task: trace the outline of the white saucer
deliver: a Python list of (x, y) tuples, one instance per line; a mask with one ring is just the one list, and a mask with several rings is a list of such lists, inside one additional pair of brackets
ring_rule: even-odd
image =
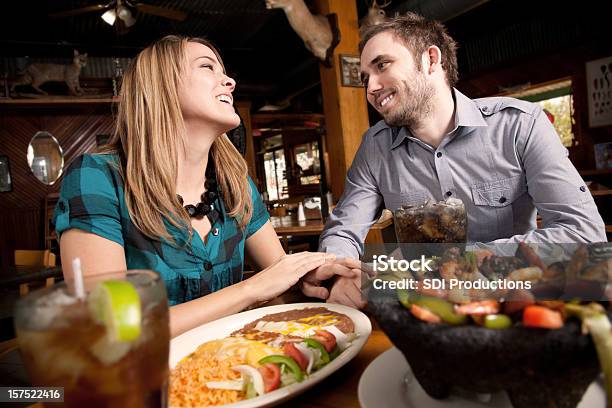
[[(506, 393), (502, 392), (488, 395), (458, 396), (454, 395), (444, 400), (437, 400), (429, 397), (412, 374), (409, 366), (404, 356), (397, 348), (393, 347), (372, 361), (361, 376), (358, 387), (358, 398), (362, 408), (394, 408), (403, 407), (418, 408), (422, 407), (433, 408), (511, 408), (512, 406)], [(606, 408), (606, 395), (605, 390), (601, 382), (597, 381), (590, 385), (577, 408)]]

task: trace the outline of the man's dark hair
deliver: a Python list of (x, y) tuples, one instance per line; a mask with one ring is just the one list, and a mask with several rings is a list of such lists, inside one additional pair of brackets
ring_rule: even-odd
[(376, 35), (383, 32), (390, 31), (395, 37), (403, 42), (413, 55), (417, 69), (421, 70), (420, 57), (430, 45), (436, 45), (441, 51), (441, 63), (446, 75), (446, 79), (449, 86), (453, 87), (456, 83), (458, 79), (458, 70), (456, 52), (457, 48), (457, 44), (448, 33), (444, 25), (438, 21), (428, 20), (422, 16), (411, 12), (387, 19), (381, 23), (367, 27), (360, 42), (359, 47), (361, 53), (367, 42)]

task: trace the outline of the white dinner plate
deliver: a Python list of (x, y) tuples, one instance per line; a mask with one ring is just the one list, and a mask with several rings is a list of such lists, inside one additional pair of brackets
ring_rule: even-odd
[[(435, 408), (511, 408), (512, 404), (505, 392), (499, 392), (494, 394), (461, 396), (453, 395), (443, 400), (437, 400), (430, 397), (420, 385), (412, 373), (410, 367), (402, 353), (397, 348), (392, 347), (369, 364), (360, 379), (358, 387), (358, 398), (362, 408), (397, 408), (401, 407), (414, 408), (426, 407)], [(577, 408), (604, 408), (606, 404), (606, 397), (605, 390), (600, 381), (595, 381), (590, 385)]]
[(298, 303), (271, 306), (256, 309), (223, 318), (200, 326), (182, 334), (171, 340), (170, 347), (170, 368), (173, 369), (179, 361), (194, 351), (200, 345), (205, 342), (226, 337), (243, 326), (268, 314), (309, 307), (324, 307), (332, 311), (345, 314), (354, 322), (356, 338), (347, 349), (342, 352), (336, 359), (318, 371), (313, 373), (300, 383), (293, 384), (255, 398), (227, 405), (223, 407), (244, 408), (265, 407), (278, 404), (303, 392), (321, 381), (347, 363), (359, 353), (371, 333), (371, 324), (369, 318), (358, 310), (342, 305), (322, 303)]

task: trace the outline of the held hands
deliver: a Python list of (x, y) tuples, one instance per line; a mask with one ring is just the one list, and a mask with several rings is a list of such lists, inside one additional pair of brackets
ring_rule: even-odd
[(297, 254), (284, 255), (272, 265), (258, 273), (246, 281), (244, 281), (249, 283), (249, 290), (254, 296), (254, 301), (257, 302), (268, 300), (280, 295), (299, 282), (304, 275), (322, 266), (330, 264), (335, 259), (335, 255), (326, 253), (316, 252), (302, 252)]
[[(302, 290), (305, 295), (325, 299), (331, 303), (338, 303), (357, 308), (361, 308), (365, 307), (366, 302), (362, 299), (361, 286), (362, 273), (370, 274), (366, 265), (355, 259), (349, 258), (338, 260), (321, 266), (316, 270), (306, 275), (302, 280)], [(337, 277), (330, 292), (327, 288), (320, 286), (322, 281), (333, 277)]]

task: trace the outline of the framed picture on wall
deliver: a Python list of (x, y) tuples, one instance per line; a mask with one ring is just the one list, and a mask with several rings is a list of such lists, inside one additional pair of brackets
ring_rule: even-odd
[(360, 67), (360, 60), (359, 56), (353, 55), (344, 55), (342, 54), (338, 57), (340, 58), (340, 62), (342, 77), (342, 85), (352, 87), (363, 87), (363, 84), (361, 80)]
[(586, 67), (587, 88), (589, 119), (589, 127), (595, 127), (612, 125), (612, 56), (609, 57), (587, 62)]
[(4, 155), (0, 155), (0, 192), (8, 192), (12, 191), (12, 181), (11, 177), (9, 160), (8, 156)]
[(601, 169), (612, 168), (612, 142), (608, 142), (606, 143), (594, 144), (596, 167), (597, 169)]

